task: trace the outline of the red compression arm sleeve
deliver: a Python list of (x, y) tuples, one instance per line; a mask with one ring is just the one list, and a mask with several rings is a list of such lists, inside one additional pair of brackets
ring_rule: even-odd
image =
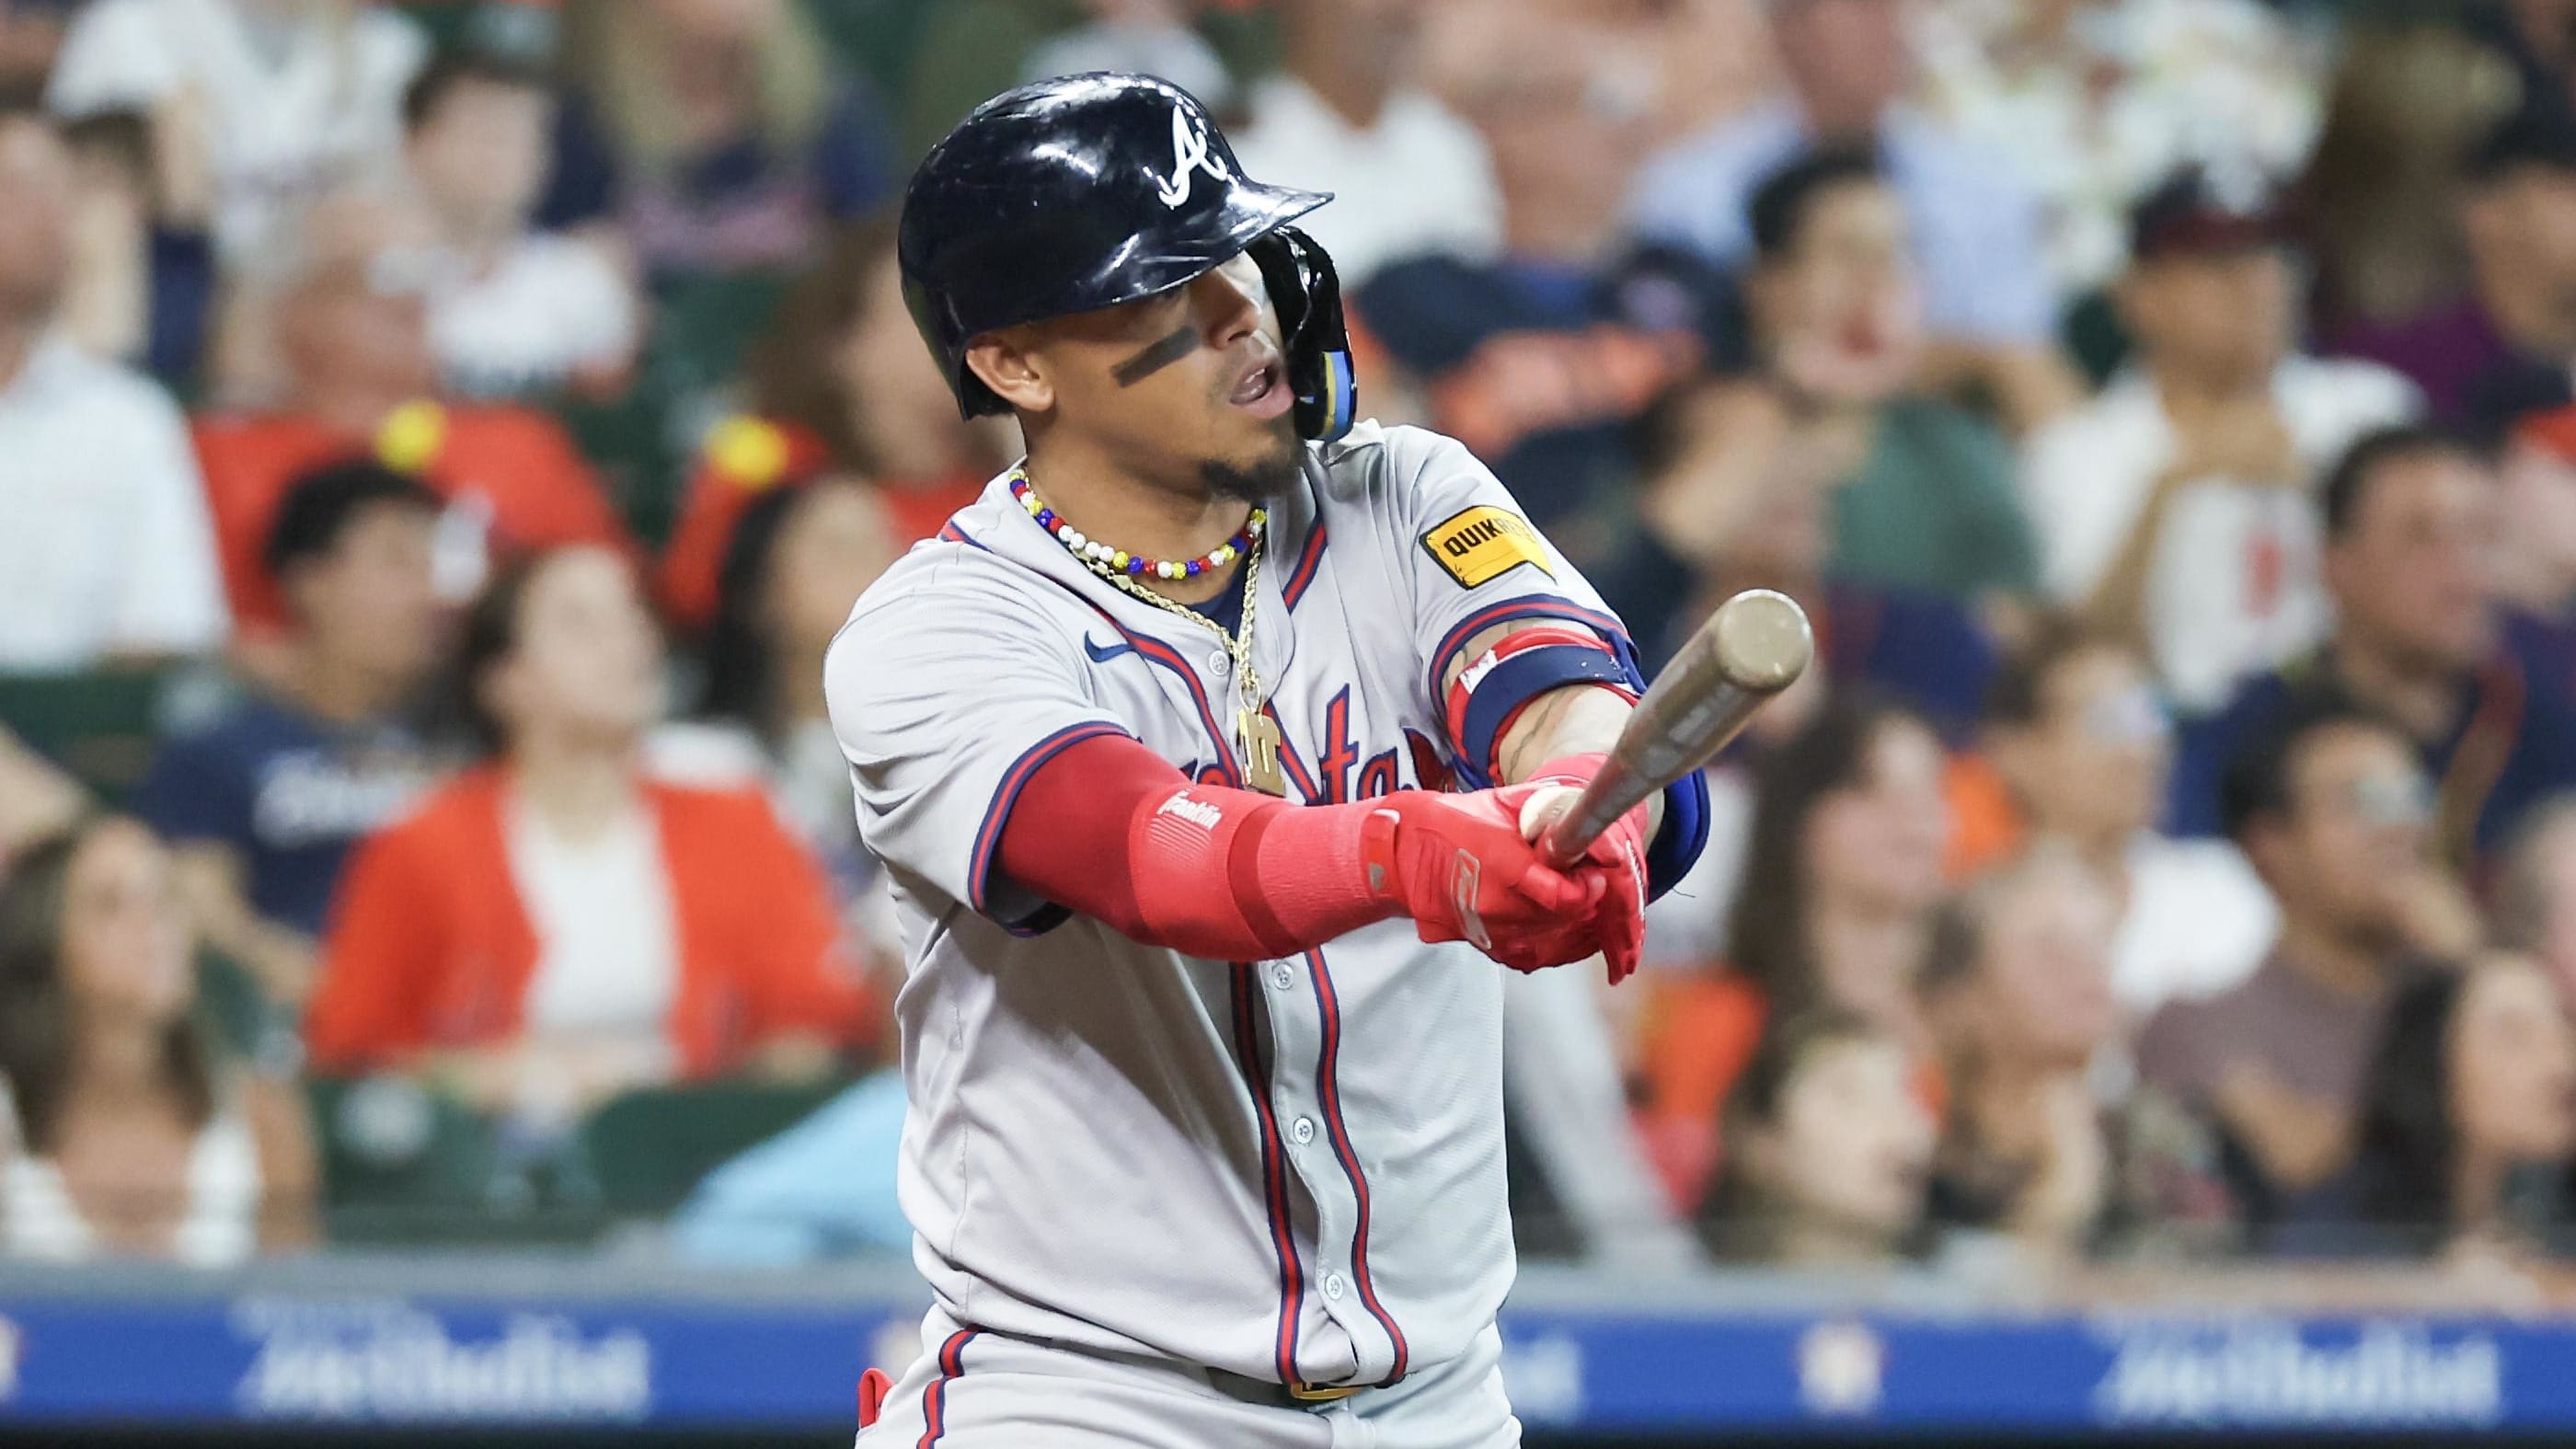
[(1004, 826), (998, 853), (999, 867), (1019, 886), (1144, 942), (1219, 961), (1289, 956), (1400, 912), (1400, 897), (1371, 895), (1363, 862), (1362, 835), (1371, 804), (1297, 807), (1259, 793), (1196, 783), (1139, 742), (1123, 736), (1103, 736), (1075, 743), (1044, 764), (1023, 788)]

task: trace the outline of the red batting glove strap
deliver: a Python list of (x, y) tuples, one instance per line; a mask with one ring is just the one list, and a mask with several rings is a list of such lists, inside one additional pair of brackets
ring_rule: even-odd
[(1557, 965), (1592, 954), (1588, 944), (1575, 948), (1568, 929), (1590, 919), (1607, 884), (1569, 875), (1548, 865), (1518, 830), (1518, 805), (1499, 790), (1450, 795), (1407, 790), (1377, 800), (1361, 832), (1363, 866), (1373, 889), (1400, 900), (1424, 942), (1465, 940), (1501, 964), (1525, 971)]
[[(1607, 887), (1593, 919), (1610, 982), (1615, 986), (1635, 971), (1642, 957), (1647, 890), (1648, 806), (1642, 802), (1619, 817), (1590, 844), (1582, 864), (1602, 869)], [(1580, 788), (1596, 777), (1607, 763), (1607, 753), (1594, 751), (1560, 757), (1544, 763), (1526, 785), (1561, 784)]]

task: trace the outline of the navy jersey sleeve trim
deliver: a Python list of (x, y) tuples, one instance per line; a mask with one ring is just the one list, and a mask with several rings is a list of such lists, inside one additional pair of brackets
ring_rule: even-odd
[(1021, 793), (1042, 766), (1064, 750), (1081, 741), (1102, 736), (1127, 736), (1128, 731), (1106, 721), (1088, 721), (1060, 728), (1024, 752), (1003, 775), (978, 831), (969, 867), (970, 906), (1016, 935), (1036, 936), (1062, 923), (1072, 913), (1051, 902), (1020, 918), (1007, 920), (995, 915), (990, 905), (991, 876), (1006, 822)]
[[(1560, 596), (1541, 594), (1504, 600), (1476, 611), (1446, 633), (1431, 659), (1426, 696), (1436, 703), (1441, 697), (1441, 676), (1450, 660), (1475, 633), (1501, 623), (1530, 618), (1553, 618), (1592, 628), (1607, 640), (1617, 659), (1621, 677), (1632, 690), (1642, 693), (1646, 683), (1633, 642), (1615, 617), (1577, 605)], [(1649, 900), (1659, 898), (1686, 874), (1705, 848), (1710, 823), (1706, 780), (1696, 772), (1666, 788), (1664, 822), (1648, 851)], [(1472, 789), (1490, 784), (1476, 762), (1463, 759), (1457, 763), (1462, 782)]]
[(1634, 686), (1614, 656), (1600, 647), (1569, 645), (1539, 647), (1499, 661), (1474, 689), (1463, 720), (1462, 738), (1454, 742), (1463, 761), (1473, 766), (1475, 772), (1491, 780), (1503, 730), (1524, 705), (1557, 688), (1580, 684), (1610, 685), (1634, 693)]

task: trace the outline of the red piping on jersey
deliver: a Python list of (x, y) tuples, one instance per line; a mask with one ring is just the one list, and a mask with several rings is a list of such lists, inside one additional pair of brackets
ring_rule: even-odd
[[(1252, 1004), (1260, 988), (1251, 964), (1236, 962), (1230, 972), (1240, 1063), (1255, 1110), (1262, 1138), (1265, 1206), (1280, 1267), (1281, 1301), (1277, 1342), (1277, 1364), (1283, 1383), (1299, 1382), (1296, 1365), (1303, 1286), (1288, 1209), (1283, 1149), (1252, 1034)], [(1242, 789), (1241, 772), (1197, 674), (1174, 647), (1128, 630), (1102, 605), (1042, 571), (1030, 569), (1037, 577), (1059, 587), (1094, 610), (1143, 657), (1175, 673), (1191, 695), (1207, 733), (1226, 784)], [(961, 534), (957, 540), (992, 553), (989, 548)]]
[(1282, 589), (1283, 601), (1288, 608), (1294, 609), (1315, 577), (1326, 544), (1326, 528), (1320, 512), (1315, 519), (1295, 564)]
[(948, 1383), (963, 1375), (962, 1354), (964, 1346), (977, 1334), (977, 1330), (959, 1329), (943, 1342), (938, 1358), (940, 1372), (925, 1389), (923, 1404), (924, 1430), (914, 1449), (934, 1449), (945, 1433), (944, 1413)]
[[(1280, 1272), (1280, 1309), (1275, 1351), (1282, 1383), (1298, 1383), (1297, 1356), (1303, 1283), (1288, 1207), (1284, 1152), (1254, 1034), (1253, 1004), (1260, 989), (1252, 964), (1236, 962), (1230, 972), (1239, 1064), (1255, 1109), (1262, 1146), (1264, 1202)], [(1167, 668), (1182, 680), (1195, 702), (1227, 785), (1242, 789), (1239, 767), (1212, 713), (1204, 689), (1185, 659), (1163, 642), (1129, 632), (1097, 604), (1092, 605), (1112, 627), (1136, 646), (1140, 655)]]
[(1260, 1132), (1266, 1209), (1280, 1271), (1280, 1313), (1275, 1342), (1276, 1365), (1283, 1385), (1301, 1382), (1297, 1366), (1300, 1312), (1303, 1298), (1302, 1268), (1297, 1255), (1290, 1223), (1283, 1147), (1256, 1041), (1253, 1002), (1260, 988), (1253, 965), (1235, 962), (1231, 971), (1237, 1053), (1254, 1103)]
[(968, 544), (972, 546), (982, 547), (965, 534), (953, 515), (950, 520), (943, 525), (936, 535), (940, 539)]
[(1409, 1349), (1403, 1333), (1375, 1294), (1367, 1256), (1372, 1203), (1365, 1177), (1343, 1121), (1337, 1085), (1337, 1060), (1340, 1030), (1338, 998), (1320, 947), (1304, 953), (1321, 1015), (1322, 1027), (1317, 1072), (1318, 1096), (1334, 1151), (1351, 1185), (1357, 1207), (1352, 1252), (1354, 1277), (1363, 1305), (1389, 1337), (1394, 1352), (1391, 1371), (1379, 1386), (1392, 1386), (1407, 1372)]
[(1006, 771), (986, 809), (970, 855), (969, 904), (977, 912), (988, 916), (986, 882), (1008, 816), (1019, 796), (1037, 770), (1063, 750), (1080, 741), (1104, 735), (1126, 736), (1126, 730), (1106, 721), (1086, 721), (1060, 728), (1028, 749)]
[[(1319, 1008), (1321, 1027), (1316, 1079), (1318, 1101), (1335, 1154), (1350, 1183), (1357, 1208), (1352, 1253), (1355, 1280), (1364, 1306), (1387, 1334), (1393, 1349), (1392, 1369), (1380, 1386), (1392, 1385), (1405, 1374), (1410, 1351), (1400, 1328), (1379, 1302), (1367, 1264), (1367, 1245), (1371, 1214), (1369, 1189), (1342, 1117), (1337, 1082), (1337, 1065), (1340, 1024), (1338, 998), (1320, 947), (1304, 953)], [(1318, 798), (1313, 783), (1283, 724), (1281, 730), (1282, 759), (1290, 776), (1312, 801)]]
[(1476, 611), (1450, 630), (1431, 654), (1426, 697), (1436, 703), (1446, 697), (1441, 680), (1451, 659), (1475, 633), (1498, 624), (1525, 617), (1554, 617), (1584, 624), (1615, 640), (1627, 641), (1626, 630), (1614, 616), (1589, 609), (1557, 595), (1528, 595), (1494, 603)]

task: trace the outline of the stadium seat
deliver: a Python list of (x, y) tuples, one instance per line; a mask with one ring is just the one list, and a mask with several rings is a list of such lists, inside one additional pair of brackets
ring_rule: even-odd
[(676, 1208), (708, 1173), (732, 1158), (785, 1130), (831, 1100), (848, 1083), (835, 1079), (811, 1083), (723, 1082), (629, 1093), (603, 1106), (584, 1127), (585, 1156), (596, 1168), (602, 1206), (612, 1214), (660, 1216)]
[(596, 1189), (576, 1138), (529, 1143), (444, 1095), (403, 1077), (385, 1075), (360, 1079), (316, 1079), (307, 1084), (322, 1162), (324, 1212), (329, 1240), (341, 1244), (472, 1245), (578, 1244), (594, 1239), (602, 1225)]
[(103, 670), (53, 673), (0, 673), (0, 723), (108, 802), (117, 804), (145, 773), (156, 751), (156, 737), (175, 670), (167, 667), (130, 667)]

